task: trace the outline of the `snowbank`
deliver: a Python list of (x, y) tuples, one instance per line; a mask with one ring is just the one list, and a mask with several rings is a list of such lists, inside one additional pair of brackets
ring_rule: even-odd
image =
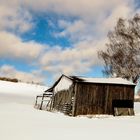
[[(31, 105), (11, 103), (9, 104), (5, 103), (0, 105), (0, 139), (3, 140), (38, 140), (42, 139), (49, 140), (65, 140), (78, 139), (83, 140), (87, 139), (108, 140), (116, 140), (120, 139), (121, 140), (125, 139), (130, 140), (135, 139), (133, 140), (139, 139), (140, 121), (140, 116), (138, 115), (131, 117), (114, 117), (98, 118), (94, 118), (90, 119), (86, 117), (68, 117), (58, 113), (51, 113), (46, 111), (42, 111), (34, 109)], [(138, 109), (140, 106), (140, 104), (135, 104), (138, 105)]]
[(131, 116), (125, 117), (127, 116), (115, 117), (111, 116), (103, 117), (94, 117), (90, 119), (86, 117), (67, 117), (62, 114), (58, 113), (52, 113), (45, 111), (37, 110), (33, 108), (33, 104), (31, 103), (36, 95), (42, 93), (46, 87), (32, 85), (21, 83), (12, 83), (0, 81), (0, 140), (69, 140), (73, 139), (82, 140), (88, 139), (93, 140), (116, 140), (120, 139), (121, 140), (126, 140), (124, 139), (130, 140), (134, 139), (135, 140), (139, 139), (140, 121), (140, 103), (135, 103), (135, 108), (136, 116)]
[(42, 94), (47, 88), (48, 90), (48, 87), (32, 84), (20, 83), (21, 82), (17, 83), (4, 81), (0, 81), (0, 103), (3, 102), (3, 103), (7, 102), (7, 103), (11, 102), (22, 103), (29, 104), (33, 104), (35, 99), (36, 95)]

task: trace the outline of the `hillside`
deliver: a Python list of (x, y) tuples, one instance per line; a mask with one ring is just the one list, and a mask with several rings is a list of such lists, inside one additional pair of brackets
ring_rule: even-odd
[(36, 95), (42, 94), (48, 87), (32, 84), (23, 83), (19, 82), (15, 83), (16, 82), (2, 81), (0, 79), (0, 102), (8, 102), (6, 103), (13, 102), (20, 103), (33, 104), (33, 103), (35, 99)]
[(123, 116), (119, 117), (107, 116), (93, 116), (93, 118), (83, 117), (69, 117), (64, 115), (60, 113), (52, 113), (45, 111), (37, 110), (33, 107), (33, 103), (36, 95), (42, 93), (47, 87), (40, 86), (22, 83), (14, 83), (10, 82), (0, 81), (0, 140), (38, 140), (42, 139), (51, 140), (66, 140), (77, 139), (83, 140), (87, 139), (108, 140), (116, 140), (120, 139), (121, 140), (125, 139), (130, 140), (134, 139), (135, 140), (139, 139), (140, 121), (140, 103), (135, 103), (135, 111), (136, 115), (129, 117)]

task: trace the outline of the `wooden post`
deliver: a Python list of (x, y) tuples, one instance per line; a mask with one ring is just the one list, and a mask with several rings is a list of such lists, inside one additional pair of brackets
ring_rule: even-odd
[(77, 88), (77, 83), (75, 83), (74, 88), (74, 96), (72, 109), (72, 116), (73, 116), (77, 115), (75, 114), (76, 112), (76, 106), (75, 108), (76, 104), (76, 100)]
[(36, 108), (38, 96), (36, 96), (35, 106)]
[(107, 88), (106, 91), (105, 103), (104, 108), (104, 113), (107, 114), (108, 113), (107, 109), (108, 105), (108, 101), (109, 91), (109, 86), (105, 87)]
[(51, 101), (50, 106), (50, 112), (52, 110), (53, 106), (54, 96), (54, 92), (51, 98), (51, 99), (50, 103)]
[(42, 110), (43, 102), (44, 98), (44, 94), (43, 94), (40, 107), (40, 110)]

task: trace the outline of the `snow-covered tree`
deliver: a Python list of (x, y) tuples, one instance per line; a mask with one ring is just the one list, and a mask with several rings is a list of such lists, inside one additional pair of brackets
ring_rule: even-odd
[(137, 14), (131, 19), (124, 19), (120, 18), (117, 22), (117, 23), (114, 29), (108, 33), (108, 38), (109, 40), (107, 44), (106, 43), (107, 48), (106, 51), (99, 51), (99, 57), (103, 60), (105, 64), (104, 71), (103, 71), (105, 75), (110, 76), (120, 77), (125, 78), (134, 82), (136, 82), (138, 79), (140, 75), (140, 15), (138, 14)]

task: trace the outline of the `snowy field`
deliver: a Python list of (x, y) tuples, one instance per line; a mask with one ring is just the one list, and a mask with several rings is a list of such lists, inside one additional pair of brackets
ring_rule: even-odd
[(82, 117), (68, 117), (60, 113), (51, 113), (46, 111), (42, 111), (34, 109), (33, 106), (34, 101), (37, 94), (41, 94), (47, 87), (32, 85), (25, 84), (21, 83), (15, 83), (0, 81), (0, 140), (73, 140), (114, 140), (138, 140), (140, 137), (140, 103), (135, 103), (135, 111), (136, 115), (131, 117), (124, 117), (102, 116), (97, 116), (92, 118)]

